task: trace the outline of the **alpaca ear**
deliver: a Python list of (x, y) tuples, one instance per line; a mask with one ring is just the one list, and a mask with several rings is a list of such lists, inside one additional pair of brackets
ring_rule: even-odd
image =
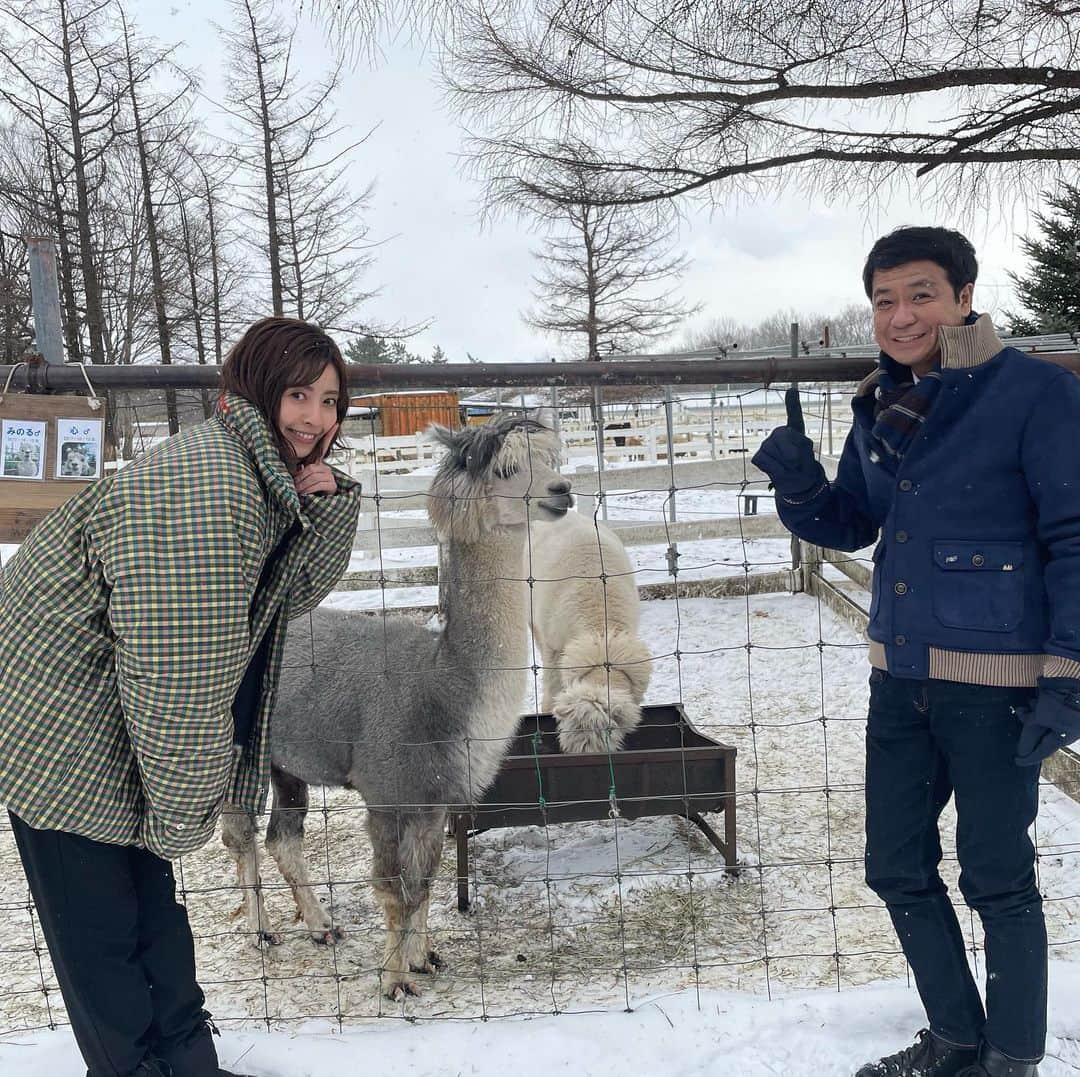
[(448, 452), (448, 460), (452, 466), (460, 470), (465, 470), (468, 462), (467, 455), (468, 433), (469, 427), (456, 431), (436, 423), (430, 424), (425, 433), (426, 437), (444, 447)]
[(540, 407), (535, 413), (534, 417), (536, 422), (550, 431), (555, 431), (555, 415), (554, 410), (550, 407)]
[(440, 424), (433, 423), (427, 428), (426, 435), (449, 449), (455, 448), (455, 435), (452, 430)]

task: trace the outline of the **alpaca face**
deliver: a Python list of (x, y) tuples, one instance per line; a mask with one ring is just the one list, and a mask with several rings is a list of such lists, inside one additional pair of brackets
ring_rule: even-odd
[(495, 528), (525, 528), (531, 520), (556, 519), (566, 514), (572, 503), (570, 481), (558, 474), (559, 444), (553, 433), (535, 422), (506, 416), (484, 426), (452, 431), (434, 427), (435, 436), (449, 449), (434, 479), (428, 497), (428, 514), (443, 540), (474, 542)]

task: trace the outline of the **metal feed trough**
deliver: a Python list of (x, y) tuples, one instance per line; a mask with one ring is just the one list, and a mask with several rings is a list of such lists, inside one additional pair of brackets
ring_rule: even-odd
[[(680, 703), (643, 707), (642, 722), (617, 753), (564, 754), (560, 751), (552, 715), (524, 715), (497, 778), (482, 802), (468, 810), (450, 812), (449, 829), (456, 839), (459, 911), (469, 908), (469, 836), (489, 829), (601, 820), (614, 814), (627, 819), (663, 815), (679, 815), (694, 823), (722, 855), (729, 871), (736, 868), (735, 748), (717, 742), (698, 732), (689, 722)], [(703, 819), (703, 812), (724, 812), (724, 838)]]

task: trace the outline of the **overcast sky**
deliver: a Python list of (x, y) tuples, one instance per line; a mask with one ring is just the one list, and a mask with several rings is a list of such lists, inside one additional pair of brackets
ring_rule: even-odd
[[(426, 356), (439, 343), (452, 362), (465, 361), (467, 352), (484, 361), (530, 361), (550, 358), (557, 344), (524, 324), (520, 313), (530, 305), (536, 236), (518, 221), (480, 225), (478, 185), (465, 177), (458, 158), (463, 132), (442, 101), (434, 60), (418, 46), (402, 44), (387, 48), (378, 64), (361, 60), (348, 75), (339, 102), (339, 118), (352, 127), (354, 138), (375, 126), (374, 134), (354, 154), (357, 189), (376, 181), (369, 217), (372, 239), (385, 239), (368, 279), (382, 288), (369, 311), (386, 323), (431, 320), (431, 327), (408, 345)], [(860, 283), (861, 261), (876, 236), (900, 224), (957, 224), (939, 211), (925, 210), (905, 197), (894, 197), (867, 216), (862, 210), (840, 205), (827, 206), (790, 193), (785, 197), (717, 209), (690, 207), (681, 234), (681, 247), (692, 261), (682, 289), (689, 300), (703, 305), (693, 324), (701, 326), (724, 314), (749, 323), (782, 308), (827, 312), (864, 299)], [(206, 95), (220, 97), (221, 51), (209, 19), (226, 19), (227, 7), (219, 0), (136, 0), (132, 7), (142, 31), (181, 48), (177, 58), (202, 72)], [(1014, 305), (1006, 270), (1024, 268), (1014, 237), (1030, 230), (1022, 210), (1007, 207), (964, 226), (979, 251), (981, 268), (975, 308), (993, 312)], [(331, 61), (320, 32), (303, 23), (295, 63), (302, 79), (316, 81)], [(678, 348), (683, 338), (678, 333), (668, 344)]]

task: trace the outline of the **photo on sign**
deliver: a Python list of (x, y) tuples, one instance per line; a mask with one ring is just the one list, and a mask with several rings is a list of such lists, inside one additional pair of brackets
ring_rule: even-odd
[(4, 419), (2, 425), (2, 466), (0, 477), (5, 478), (41, 480), (44, 473), (46, 423), (37, 421), (12, 420)]
[(55, 466), (55, 477), (62, 479), (89, 479), (101, 477), (101, 465), (102, 420), (90, 419), (57, 419), (57, 442)]

